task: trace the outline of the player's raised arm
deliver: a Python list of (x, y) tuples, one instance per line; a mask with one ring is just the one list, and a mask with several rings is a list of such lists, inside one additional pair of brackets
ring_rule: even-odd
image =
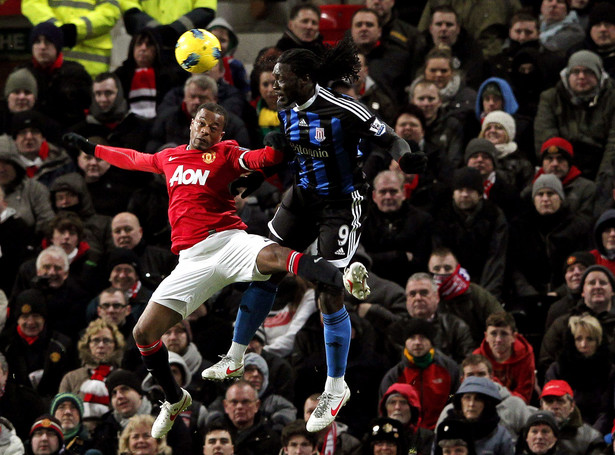
[(132, 149), (98, 145), (90, 141), (84, 137), (76, 133), (67, 133), (62, 138), (64, 143), (68, 146), (80, 150), (89, 155), (95, 156), (113, 165), (123, 169), (159, 173), (163, 172), (155, 165), (155, 155), (144, 154)]

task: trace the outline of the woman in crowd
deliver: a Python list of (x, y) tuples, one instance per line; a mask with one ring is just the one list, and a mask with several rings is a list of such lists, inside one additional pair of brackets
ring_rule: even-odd
[(118, 455), (171, 455), (172, 451), (166, 443), (166, 438), (155, 439), (151, 435), (151, 430), (154, 420), (154, 416), (138, 414), (130, 418), (119, 439), (119, 446)]

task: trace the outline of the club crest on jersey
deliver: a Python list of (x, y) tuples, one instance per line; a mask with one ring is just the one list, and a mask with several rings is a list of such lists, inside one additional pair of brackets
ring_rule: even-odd
[(216, 158), (216, 153), (214, 152), (204, 152), (202, 156), (203, 161), (207, 164), (211, 164)]
[(315, 139), (320, 142), (324, 141), (325, 139), (325, 133), (324, 128), (318, 127), (316, 128), (315, 129)]
[(385, 133), (386, 125), (377, 118), (376, 117), (370, 126), (370, 131), (372, 131), (373, 132), (375, 136), (380, 136)]

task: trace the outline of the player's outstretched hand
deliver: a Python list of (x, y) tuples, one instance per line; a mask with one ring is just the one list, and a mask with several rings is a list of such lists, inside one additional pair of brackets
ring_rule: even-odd
[(277, 131), (271, 131), (267, 133), (263, 140), (264, 145), (269, 146), (278, 151), (283, 152), (287, 160), (292, 158), (292, 149), (289, 142), (284, 133)]
[(90, 142), (84, 137), (76, 133), (71, 132), (63, 135), (62, 139), (65, 145), (78, 149), (89, 155), (95, 156), (95, 150), (96, 144)]
[[(229, 184), (229, 190), (232, 195), (235, 196), (241, 193), (241, 197), (244, 199), (250, 195), (258, 189), (266, 178), (261, 172), (253, 172), (247, 175), (243, 176), (236, 179)], [(243, 192), (240, 191), (241, 188), (244, 188)]]
[(404, 153), (399, 160), (399, 165), (402, 171), (406, 174), (418, 174), (424, 172), (426, 168), (427, 164), (427, 156), (422, 152), (414, 152), (410, 153)]

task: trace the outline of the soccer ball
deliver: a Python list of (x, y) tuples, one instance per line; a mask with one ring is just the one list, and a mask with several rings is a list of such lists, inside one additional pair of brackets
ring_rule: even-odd
[(185, 70), (192, 73), (203, 73), (213, 68), (221, 57), (221, 47), (219, 41), (216, 36), (204, 29), (191, 29), (182, 34), (178, 40), (175, 47), (175, 57), (180, 66)]

